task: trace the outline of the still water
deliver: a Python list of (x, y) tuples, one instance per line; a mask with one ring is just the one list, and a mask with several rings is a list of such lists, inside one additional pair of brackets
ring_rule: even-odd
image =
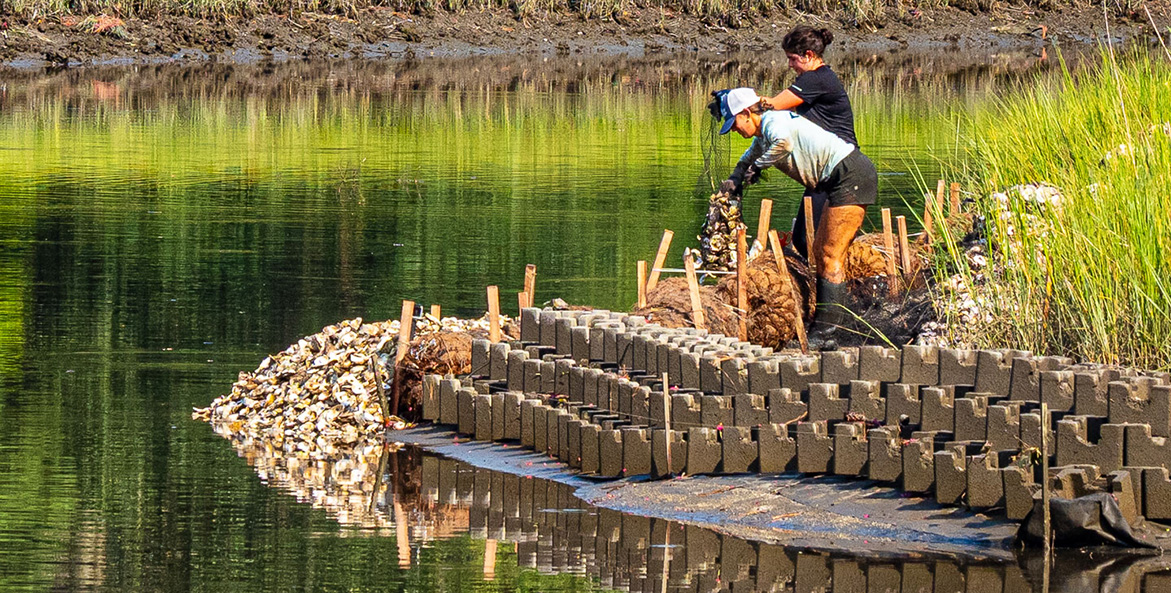
[[(746, 590), (797, 585), (797, 590), (867, 590), (857, 583), (927, 583), (967, 583), (986, 583), (1016, 591), (1023, 575), (1015, 568), (929, 563), (879, 563), (795, 552), (585, 506), (567, 487), (488, 472), (411, 450), (368, 451), (321, 466), (236, 448), (190, 417), (267, 354), (344, 317), (397, 317), (401, 299), (440, 304), (449, 314), (480, 314), (486, 284), (499, 284), (508, 314), (527, 262), (538, 265), (537, 302), (556, 297), (615, 309), (633, 303), (635, 261), (651, 257), (664, 227), (677, 230), (672, 262), (692, 240), (706, 208), (705, 151), (722, 174), (747, 142), (737, 138), (712, 144), (705, 106), (708, 90), (747, 83), (773, 93), (790, 80), (781, 55), (699, 59), (694, 56), (585, 61), (575, 57), (345, 64), (175, 65), (44, 72), (0, 71), (0, 590), (216, 591), (359, 590)], [(955, 140), (965, 112), (1053, 67), (1027, 56), (990, 56), (957, 63), (957, 57), (841, 57), (833, 62), (854, 96), (860, 144), (880, 167), (882, 204), (910, 216), (924, 187), (962, 148)], [(776, 175), (748, 194), (745, 218), (755, 220), (760, 196), (775, 199), (773, 226), (786, 227), (800, 188)]]

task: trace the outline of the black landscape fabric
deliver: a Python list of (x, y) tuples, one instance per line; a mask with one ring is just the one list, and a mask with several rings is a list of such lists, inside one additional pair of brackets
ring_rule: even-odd
[[(1115, 499), (1110, 494), (1099, 492), (1074, 499), (1054, 498), (1050, 501), (1051, 522), (1054, 546), (1060, 548), (1102, 547), (1157, 548), (1156, 544), (1137, 537), (1122, 514)], [(1033, 508), (1023, 521), (1016, 535), (1017, 542), (1028, 546), (1043, 546), (1043, 501), (1035, 500)]]

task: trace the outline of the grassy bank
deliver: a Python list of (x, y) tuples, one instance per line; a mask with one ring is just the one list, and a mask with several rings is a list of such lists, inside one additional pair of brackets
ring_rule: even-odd
[(974, 115), (968, 136), (968, 185), (977, 190), (979, 211), (987, 218), (988, 264), (964, 254), (954, 237), (943, 254), (960, 274), (943, 280), (944, 291), (955, 298), (975, 301), (981, 312), (953, 337), (982, 346), (1010, 346), (1029, 350), (1070, 355), (1083, 360), (1161, 369), (1171, 368), (1171, 184), (1171, 57), (1161, 54), (1118, 56), (1106, 49), (1098, 65), (1035, 88)]

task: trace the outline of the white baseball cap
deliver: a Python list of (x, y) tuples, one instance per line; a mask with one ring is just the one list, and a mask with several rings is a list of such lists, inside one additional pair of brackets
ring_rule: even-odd
[(724, 118), (724, 123), (719, 133), (722, 135), (728, 133), (733, 125), (736, 115), (760, 101), (760, 97), (755, 92), (752, 88), (741, 87), (733, 89), (723, 95), (721, 103), (721, 113)]

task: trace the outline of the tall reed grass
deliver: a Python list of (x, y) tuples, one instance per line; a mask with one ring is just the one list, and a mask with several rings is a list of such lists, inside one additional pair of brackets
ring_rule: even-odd
[[(1073, 356), (1083, 360), (1160, 369), (1171, 369), (1171, 62), (1161, 54), (1139, 53), (1118, 57), (1107, 47), (1099, 63), (1077, 73), (1065, 70), (1063, 76), (1049, 83), (1039, 82), (1030, 90), (974, 114), (966, 141), (969, 186), (978, 190), (978, 207), (987, 220), (990, 265), (985, 270), (973, 270), (953, 237), (948, 237), (942, 252), (979, 296), (987, 298), (985, 324), (975, 333), (978, 346), (1005, 346)], [(1012, 187), (1041, 182), (1055, 187), (1059, 197), (1051, 190)]]

